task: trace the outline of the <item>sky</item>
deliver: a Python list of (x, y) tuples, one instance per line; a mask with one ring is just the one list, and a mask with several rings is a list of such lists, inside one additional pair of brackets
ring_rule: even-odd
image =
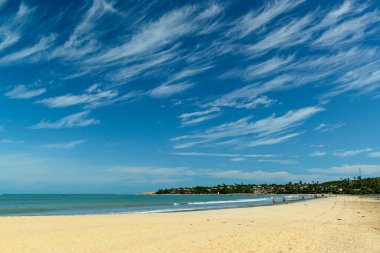
[(361, 167), (362, 177), (380, 177), (380, 1), (255, 0), (251, 1), (126, 1), (96, 0), (90, 1), (0, 0), (0, 193), (133, 193), (156, 190), (160, 188), (231, 183), (275, 183), (325, 181), (357, 177)]

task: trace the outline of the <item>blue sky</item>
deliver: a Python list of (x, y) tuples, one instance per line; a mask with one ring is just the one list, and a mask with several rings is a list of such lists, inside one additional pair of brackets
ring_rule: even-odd
[(169, 187), (241, 182), (250, 183), (331, 180), (357, 176), (359, 166), (364, 176), (380, 176), (380, 40), (380, 5), (378, 1), (291, 1), (108, 1), (102, 0), (86, 1), (0, 0), (0, 192), (56, 193), (60, 192), (101, 193), (146, 191)]

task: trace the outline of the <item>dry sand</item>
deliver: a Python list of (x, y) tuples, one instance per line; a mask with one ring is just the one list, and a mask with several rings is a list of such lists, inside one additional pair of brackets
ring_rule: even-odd
[(0, 252), (35, 253), (96, 253), (171, 252), (181, 253), (198, 252), (340, 252), (380, 252), (380, 201), (348, 196), (340, 196), (295, 203), (270, 206), (194, 212), (155, 214), (98, 215), (82, 216), (38, 217), (6, 217), (0, 218)]

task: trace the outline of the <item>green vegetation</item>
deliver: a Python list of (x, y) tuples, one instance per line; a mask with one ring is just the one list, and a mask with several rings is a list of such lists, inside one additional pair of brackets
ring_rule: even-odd
[(301, 181), (297, 183), (290, 182), (287, 184), (240, 184), (228, 185), (224, 184), (210, 187), (201, 186), (181, 188), (161, 189), (156, 192), (156, 194), (309, 194), (322, 193), (345, 194), (380, 194), (380, 177), (374, 178), (367, 178), (363, 179), (359, 177), (352, 180), (348, 178), (342, 179), (338, 181), (333, 181), (321, 183), (312, 181), (313, 182), (306, 183)]

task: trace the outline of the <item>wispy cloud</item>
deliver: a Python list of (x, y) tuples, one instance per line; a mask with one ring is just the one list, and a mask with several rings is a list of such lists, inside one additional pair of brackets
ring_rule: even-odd
[(338, 45), (341, 47), (362, 39), (369, 32), (376, 32), (374, 31), (369, 31), (372, 25), (380, 21), (380, 17), (378, 12), (369, 12), (361, 16), (348, 20), (335, 26), (331, 28), (325, 32), (315, 41), (315, 45), (324, 46), (333, 46)]
[(369, 157), (380, 158), (380, 151), (375, 151), (377, 152), (372, 152), (368, 154)]
[[(274, 171), (252, 170), (242, 170), (232, 169), (228, 170), (216, 169), (193, 169), (185, 167), (125, 167), (122, 166), (109, 169), (110, 172), (119, 174), (119, 178), (128, 178), (131, 180), (147, 183), (162, 183), (188, 181), (199, 178), (209, 178), (235, 180), (247, 180), (257, 182), (279, 182), (300, 181), (298, 180), (309, 181), (314, 180), (325, 181), (334, 179), (338, 179), (338, 175), (314, 174), (295, 174), (281, 170)], [(240, 159), (234, 161), (241, 161)]]
[(325, 169), (308, 169), (308, 171), (312, 173), (331, 174), (335, 174), (344, 176), (347, 175), (358, 175), (359, 173), (359, 168), (361, 169), (361, 173), (364, 175), (369, 175), (367, 176), (374, 175), (378, 175), (380, 172), (380, 166), (378, 165), (358, 164), (354, 164), (356, 165), (349, 165), (335, 166)]
[(334, 153), (335, 156), (344, 157), (349, 157), (358, 155), (368, 153), (372, 151), (372, 149), (370, 148), (365, 148), (367, 149), (350, 150), (339, 152)]
[(31, 89), (24, 85), (17, 85), (11, 90), (5, 93), (5, 97), (6, 96), (11, 99), (28, 99), (39, 96), (45, 93), (47, 89), (43, 88)]
[(16, 153), (6, 154), (2, 153), (1, 155), (0, 153), (0, 164), (2, 164), (3, 168), (17, 168), (17, 167), (30, 165), (37, 164), (41, 163), (45, 161), (45, 159), (33, 156), (33, 155), (25, 153)]
[(278, 137), (267, 137), (255, 140), (250, 142), (246, 144), (246, 146), (251, 147), (261, 146), (278, 144), (293, 138), (298, 136), (302, 134), (302, 132), (296, 132), (298, 133), (293, 133), (285, 135)]
[(189, 23), (187, 22), (195, 11), (194, 7), (186, 6), (179, 9), (171, 11), (155, 21), (147, 24), (140, 28), (131, 38), (128, 42), (120, 46), (112, 48), (98, 56), (88, 60), (88, 62), (114, 62), (129, 57), (141, 54), (145, 54), (155, 52), (170, 42), (174, 39), (194, 31), (196, 27), (194, 23)]
[(41, 146), (41, 147), (49, 149), (71, 149), (77, 146), (86, 142), (86, 140), (77, 140), (75, 141), (67, 142), (53, 143), (42, 145)]
[(259, 10), (249, 12), (240, 18), (236, 21), (231, 29), (228, 33), (229, 34), (234, 37), (237, 36), (240, 38), (246, 37), (254, 31), (263, 29), (265, 25), (269, 24), (271, 22), (277, 17), (282, 14), (291, 11), (295, 7), (302, 3), (304, 1), (295, 1), (286, 0), (282, 1), (268, 1), (264, 7)]
[(49, 58), (81, 59), (81, 58), (92, 54), (101, 47), (97, 40), (97, 39), (102, 33), (98, 31), (95, 31), (98, 22), (107, 14), (111, 13), (115, 13), (116, 11), (110, 3), (104, 0), (94, 0), (91, 5), (83, 15), (81, 19), (72, 32), (69, 38), (61, 45), (57, 47), (50, 53)]
[(316, 131), (324, 133), (327, 132), (332, 132), (337, 129), (343, 127), (345, 124), (345, 122), (337, 122), (339, 123), (332, 124), (322, 123), (313, 129)]
[(98, 88), (99, 87), (93, 88), (96, 86), (91, 86), (84, 94), (76, 95), (72, 94), (68, 94), (56, 97), (47, 98), (39, 100), (34, 103), (46, 105), (51, 108), (60, 108), (78, 105), (86, 105), (90, 107), (94, 105), (102, 103), (113, 99), (118, 96), (118, 92), (115, 90), (106, 90), (104, 91)]
[(356, 6), (355, 1), (347, 0), (345, 0), (341, 5), (334, 8), (327, 13), (321, 22), (317, 26), (317, 28), (331, 27), (334, 25), (344, 17), (349, 15), (353, 15), (357, 13), (358, 12), (362, 11), (363, 8), (359, 6)]
[(228, 161), (235, 162), (239, 162), (247, 160), (245, 159), (247, 158), (239, 157), (235, 157), (237, 158), (232, 158)]
[(26, 48), (11, 54), (9, 54), (1, 58), (0, 59), (0, 64), (13, 64), (19, 62), (17, 61), (28, 59), (33, 60), (32, 56), (33, 57), (44, 52), (44, 51), (50, 47), (51, 43), (55, 40), (55, 36), (48, 36), (50, 37), (45, 37), (40, 39), (36, 44), (28, 48)]
[[(190, 135), (180, 136), (172, 139), (172, 141), (179, 141), (192, 140), (191, 142), (183, 143), (174, 147), (181, 148), (195, 146), (199, 144), (212, 143), (223, 141), (227, 141), (242, 137), (249, 137), (249, 139), (245, 141), (244, 145), (252, 146), (276, 144), (294, 137), (301, 133), (290, 133), (283, 135), (283, 133), (292, 129), (301, 124), (306, 120), (316, 114), (324, 110), (322, 107), (306, 107), (296, 110), (292, 110), (281, 116), (277, 117), (274, 115), (264, 119), (258, 120), (254, 122), (249, 122), (250, 118), (243, 118), (237, 121), (228, 123), (213, 127), (203, 132)], [(253, 138), (257, 140), (250, 140)]]
[(291, 173), (287, 171), (281, 170), (274, 171), (252, 170), (245, 171), (236, 169), (234, 170), (208, 170), (208, 176), (213, 178), (235, 180), (246, 180), (258, 182), (283, 182), (281, 183), (292, 181), (300, 181), (298, 180), (306, 181), (319, 180), (320, 182), (338, 179), (337, 176), (326, 175), (320, 174), (297, 174)]
[(175, 153), (171, 153), (171, 154), (183, 156), (197, 156), (214, 157), (218, 157), (237, 158), (268, 158), (277, 157), (277, 155), (269, 154), (242, 154), (222, 153), (212, 153), (194, 152), (173, 152)]
[[(26, 142), (22, 140), (3, 139), (0, 139), (0, 143), (3, 144), (22, 144)], [(1, 129), (1, 126), (0, 128)], [(1, 131), (3, 130), (0, 130)]]
[[(202, 33), (202, 27), (210, 23), (220, 12), (220, 6), (213, 4), (206, 7), (201, 11), (194, 6), (185, 6), (175, 9), (164, 14), (157, 19), (149, 20), (141, 23), (135, 31), (133, 31), (132, 36), (128, 36), (129, 39), (118, 45), (106, 48), (93, 56), (83, 60), (84, 66), (88, 67), (101, 66), (113, 67), (117, 69), (109, 75), (115, 80), (120, 81), (128, 79), (138, 74), (142, 74), (148, 70), (160, 68), (170, 60), (175, 59), (177, 62), (182, 56), (183, 51), (179, 50), (174, 51), (169, 48), (176, 49), (179, 45), (178, 40), (189, 34), (194, 35), (198, 33)], [(199, 68), (190, 68), (176, 74), (171, 78), (171, 82), (201, 73), (211, 67), (201, 67)]]
[[(0, 51), (1, 51), (10, 47), (17, 43), (21, 39), (23, 30), (24, 30), (25, 26), (30, 18), (32, 13), (33, 13), (33, 9), (29, 7), (22, 2), (21, 2), (18, 10), (14, 16), (7, 21), (9, 22), (3, 22), (0, 26)], [(2, 6), (8, 1), (2, 1)]]
[(219, 116), (220, 114), (220, 109), (216, 107), (214, 107), (209, 109), (201, 111), (196, 111), (194, 112), (181, 114), (179, 117), (181, 121), (182, 126), (194, 125), (202, 122), (208, 120), (212, 119)]
[(266, 82), (258, 84), (253, 84), (242, 87), (232, 91), (218, 98), (213, 101), (207, 103), (203, 106), (226, 107), (230, 107), (250, 109), (254, 109), (260, 105), (265, 107), (271, 105), (276, 101), (266, 96), (261, 95), (266, 93), (284, 89), (287, 89), (299, 85), (296, 81), (296, 77), (289, 75), (283, 75)]
[(280, 48), (285, 48), (297, 45), (302, 43), (308, 40), (311, 35), (304, 31), (311, 25), (315, 18), (314, 14), (309, 14), (305, 16), (297, 19), (296, 19), (285, 25), (271, 32), (265, 37), (260, 41), (252, 45), (247, 47), (247, 52), (257, 53), (261, 53), (265, 52), (269, 50)]
[(186, 68), (175, 74), (166, 82), (168, 83), (172, 83), (176, 81), (182, 80), (188, 78), (202, 73), (212, 68), (214, 66), (206, 66), (204, 67), (190, 68)]
[(320, 157), (325, 156), (328, 154), (325, 152), (321, 151), (317, 151), (312, 153), (311, 152), (310, 156), (315, 157)]
[(272, 159), (260, 159), (256, 161), (259, 161), (257, 162), (268, 163), (275, 163), (285, 165), (299, 164), (299, 162), (298, 161), (288, 160)]
[(85, 112), (81, 112), (67, 116), (57, 121), (53, 122), (44, 121), (44, 120), (37, 124), (31, 127), (33, 129), (56, 129), (67, 128), (84, 127), (92, 125), (100, 124), (100, 121), (96, 119), (88, 117), (89, 113), (88, 111), (83, 111)]
[(276, 56), (266, 61), (255, 64), (250, 66), (245, 69), (243, 75), (246, 80), (250, 80), (257, 79), (268, 74), (273, 74), (282, 70), (291, 62), (293, 61), (295, 57), (291, 56), (285, 57)]
[(162, 85), (155, 88), (150, 91), (150, 96), (153, 98), (165, 98), (170, 97), (174, 95), (180, 94), (191, 88), (191, 87), (195, 84), (183, 82), (185, 83), (180, 83), (168, 85)]

